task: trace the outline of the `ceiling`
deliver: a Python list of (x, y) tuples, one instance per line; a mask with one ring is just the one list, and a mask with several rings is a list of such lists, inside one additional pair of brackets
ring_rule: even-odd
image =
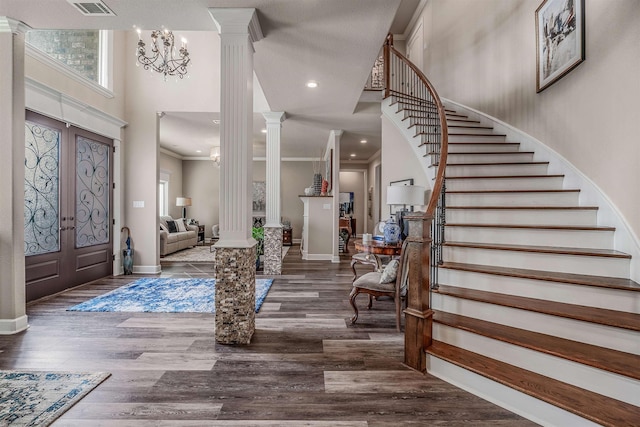
[[(365, 162), (380, 150), (380, 105), (371, 99), (361, 99), (364, 84), (388, 32), (403, 34), (416, 10), (424, 5), (425, 0), (132, 0), (103, 0), (116, 16), (104, 17), (86, 17), (66, 0), (1, 0), (0, 15), (19, 20), (34, 28), (67, 29), (104, 29), (131, 30), (135, 26), (142, 28), (170, 28), (175, 31), (216, 31), (215, 25), (207, 9), (214, 7), (254, 7), (265, 38), (255, 43), (254, 68), (259, 85), (271, 111), (284, 111), (286, 115), (281, 134), (281, 154), (283, 158), (317, 158), (325, 148), (331, 130), (344, 130), (341, 140), (341, 161)], [(161, 146), (185, 158), (208, 156), (209, 146), (219, 145), (219, 126), (212, 121), (219, 118), (219, 112), (165, 113), (161, 125)], [(265, 134), (260, 132), (265, 120), (260, 113), (254, 116), (254, 156), (264, 156)], [(309, 80), (316, 80), (320, 86), (310, 90), (304, 84)]]

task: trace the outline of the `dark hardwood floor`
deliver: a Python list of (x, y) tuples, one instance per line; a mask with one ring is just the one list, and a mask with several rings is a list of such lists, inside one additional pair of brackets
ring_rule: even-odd
[[(277, 276), (261, 310), (256, 317), (256, 330), (250, 346), (229, 346), (217, 344), (214, 338), (214, 316), (210, 314), (106, 313), (67, 312), (66, 308), (133, 281), (137, 276), (122, 276), (103, 279), (30, 304), (27, 310), (31, 327), (26, 332), (11, 336), (0, 336), (0, 369), (109, 372), (113, 375), (57, 420), (53, 426), (378, 426), (531, 426), (535, 424), (434, 377), (418, 373), (403, 366), (403, 336), (395, 330), (393, 301), (375, 301), (372, 311), (366, 310), (366, 295), (359, 298), (360, 315), (356, 326), (349, 323), (352, 311), (347, 300), (351, 286), (350, 254), (343, 256), (341, 263), (301, 260), (298, 246), (293, 246), (285, 258), (282, 276)], [(211, 275), (213, 266), (205, 264), (165, 263), (162, 276), (185, 277), (206, 277)]]

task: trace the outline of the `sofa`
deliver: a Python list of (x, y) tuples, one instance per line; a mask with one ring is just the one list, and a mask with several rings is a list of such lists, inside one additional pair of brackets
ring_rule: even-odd
[(196, 246), (198, 238), (198, 225), (187, 225), (183, 218), (178, 219), (174, 219), (170, 216), (160, 216), (160, 256), (162, 257), (180, 250), (191, 247)]

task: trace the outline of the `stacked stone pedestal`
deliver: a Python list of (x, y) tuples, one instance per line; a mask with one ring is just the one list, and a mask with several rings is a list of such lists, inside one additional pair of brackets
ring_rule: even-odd
[(215, 270), (216, 278), (215, 301), (216, 311), (215, 315), (216, 341), (222, 344), (249, 344), (255, 329), (255, 309), (256, 247), (240, 248), (218, 247), (216, 251), (216, 265)]
[(282, 270), (282, 243), (283, 227), (264, 227), (264, 274), (269, 275), (280, 275)]

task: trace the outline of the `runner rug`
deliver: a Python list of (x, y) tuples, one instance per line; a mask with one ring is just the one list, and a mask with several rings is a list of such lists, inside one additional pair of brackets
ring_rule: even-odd
[[(141, 278), (129, 284), (72, 307), (67, 311), (112, 312), (182, 312), (215, 313), (215, 279), (187, 278)], [(256, 279), (256, 307), (254, 311), (258, 312), (273, 282), (273, 279)]]
[(108, 377), (110, 373), (85, 373), (22, 371), (0, 371), (0, 426), (48, 426), (56, 419)]

